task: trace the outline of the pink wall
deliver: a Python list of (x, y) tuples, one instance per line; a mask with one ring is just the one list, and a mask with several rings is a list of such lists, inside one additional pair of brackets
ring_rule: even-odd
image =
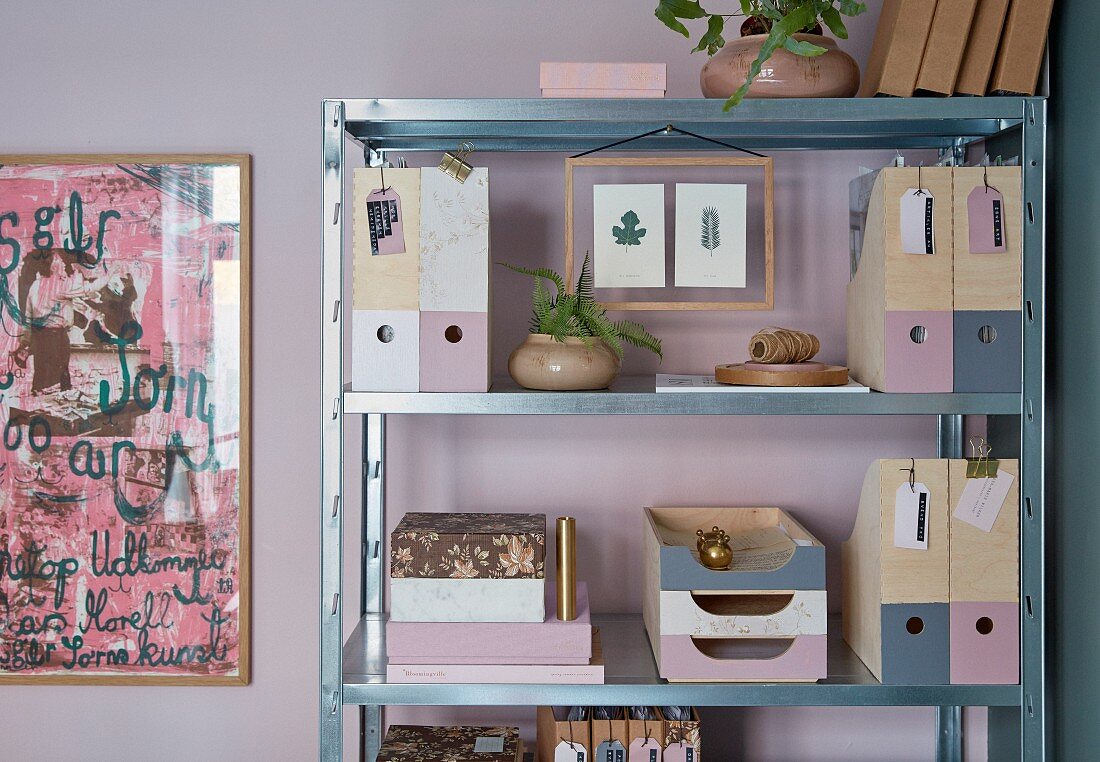
[[(319, 102), (325, 96), (454, 97), (537, 95), (538, 60), (667, 60), (670, 96), (695, 97), (701, 56), (689, 57), (687, 41), (661, 28), (651, 14), (652, 2), (544, 3), (527, 0), (272, 3), (255, 1), (156, 4), (119, 0), (98, 6), (58, 0), (5, 6), (5, 96), (0, 149), (9, 152), (246, 152), (254, 155), (254, 353), (253, 684), (244, 689), (69, 687), (0, 687), (6, 757), (95, 759), (109, 752), (113, 759), (310, 759), (316, 755), (317, 595), (318, 192)], [(389, 506), (394, 519), (408, 509), (570, 510), (581, 518), (581, 574), (590, 581), (597, 611), (639, 610), (636, 554), (640, 506), (650, 503), (778, 504), (792, 509), (829, 544), (831, 583), (836, 586), (837, 544), (849, 531), (863, 470), (874, 456), (931, 454), (935, 428), (933, 419), (408, 418), (391, 420)], [(777, 158), (777, 310), (767, 315), (644, 316), (647, 325), (666, 340), (668, 372), (701, 372), (718, 360), (739, 358), (748, 335), (761, 324), (793, 324), (819, 333), (827, 360), (844, 358), (843, 291), (847, 271), (846, 182), (860, 164), (882, 162), (884, 155), (792, 154)], [(730, 732), (730, 748), (753, 760), (929, 759), (934, 749), (932, 710), (836, 709), (732, 710), (719, 715)], [(560, 156), (474, 157), (493, 169), (493, 256), (511, 261), (561, 266), (562, 178)], [(493, 330), (499, 368), (524, 331), (528, 282), (520, 277), (496, 277)], [(879, 3), (852, 26), (851, 53), (865, 59)], [(984, 715), (967, 727), (972, 753), (984, 757)], [(392, 711), (390, 718), (445, 720), (441, 709)], [(627, 358), (627, 371), (653, 373), (656, 364), (636, 353)], [(528, 720), (530, 712), (504, 708), (480, 718)], [(604, 551), (625, 544), (618, 557)]]

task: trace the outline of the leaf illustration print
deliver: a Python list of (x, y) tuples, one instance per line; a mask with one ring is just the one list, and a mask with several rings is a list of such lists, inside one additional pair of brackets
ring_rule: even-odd
[(708, 206), (702, 210), (701, 221), (701, 236), (700, 240), (701, 246), (713, 255), (714, 250), (720, 246), (720, 223), (717, 208)]
[(616, 240), (616, 243), (628, 247), (632, 245), (640, 245), (641, 239), (646, 233), (646, 228), (641, 228), (637, 227), (640, 221), (638, 216), (632, 209), (624, 213), (620, 219), (624, 227), (612, 226), (612, 233)]

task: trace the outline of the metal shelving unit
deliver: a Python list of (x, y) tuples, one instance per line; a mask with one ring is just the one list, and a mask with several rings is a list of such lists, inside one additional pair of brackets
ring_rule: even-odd
[[(360, 756), (373, 761), (380, 741), (384, 705), (530, 705), (546, 703), (689, 704), (708, 706), (937, 706), (938, 760), (961, 760), (961, 706), (989, 706), (990, 759), (1045, 759), (1049, 754), (1044, 626), (1045, 197), (1046, 103), (1042, 97), (745, 101), (733, 114), (722, 114), (719, 102), (704, 100), (325, 100), (322, 113), (321, 502), (321, 596), (320, 758), (328, 762), (342, 759), (342, 706), (360, 706)], [(482, 151), (581, 151), (668, 125), (756, 150), (939, 149), (961, 160), (969, 143), (991, 139), (1002, 154), (1019, 151), (1024, 182), (1023, 372), (1021, 394), (742, 393), (701, 395), (654, 393), (652, 378), (622, 378), (609, 391), (569, 393), (530, 392), (500, 380), (488, 394), (355, 392), (345, 386), (342, 357), (343, 219), (346, 142), (358, 142), (368, 162), (378, 161), (389, 151), (444, 151), (469, 138)], [(669, 684), (658, 678), (639, 616), (602, 616), (608, 677), (605, 685), (567, 687), (532, 685), (391, 685), (385, 681), (383, 628), (385, 416), (395, 414), (677, 415), (937, 415), (941, 457), (962, 457), (962, 415), (991, 415), (991, 429), (1017, 431), (1021, 469), (1021, 685), (880, 685), (838, 637), (839, 621), (830, 624), (829, 679), (817, 684)], [(348, 416), (359, 416), (363, 430), (362, 573), (358, 626), (346, 643), (342, 643), (343, 595), (343, 429)], [(682, 136), (659, 135), (632, 143), (631, 150), (706, 150), (706, 144)]]

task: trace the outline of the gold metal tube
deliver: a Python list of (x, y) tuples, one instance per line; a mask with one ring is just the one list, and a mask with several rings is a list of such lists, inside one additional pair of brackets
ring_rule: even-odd
[(557, 580), (557, 618), (562, 621), (571, 621), (577, 619), (576, 602), (576, 523), (574, 517), (558, 517), (557, 522), (556, 546)]

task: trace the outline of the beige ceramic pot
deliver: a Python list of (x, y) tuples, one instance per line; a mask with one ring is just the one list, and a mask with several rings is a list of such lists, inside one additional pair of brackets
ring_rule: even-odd
[(528, 389), (547, 390), (586, 390), (607, 388), (621, 372), (621, 363), (617, 355), (602, 341), (591, 339), (589, 345), (579, 338), (566, 338), (563, 344), (547, 334), (530, 334), (522, 344), (513, 351), (509, 358), (508, 368), (511, 376), (518, 384)]
[[(857, 93), (860, 81), (859, 68), (853, 58), (837, 48), (835, 41), (823, 35), (807, 34), (795, 34), (793, 39), (806, 41), (828, 49), (826, 53), (815, 57), (798, 56), (781, 47), (766, 61), (747, 93), (748, 98), (787, 98), (852, 97)], [(755, 34), (728, 42), (704, 66), (700, 75), (701, 90), (706, 98), (729, 98), (746, 80), (751, 64), (758, 54), (767, 35)]]

